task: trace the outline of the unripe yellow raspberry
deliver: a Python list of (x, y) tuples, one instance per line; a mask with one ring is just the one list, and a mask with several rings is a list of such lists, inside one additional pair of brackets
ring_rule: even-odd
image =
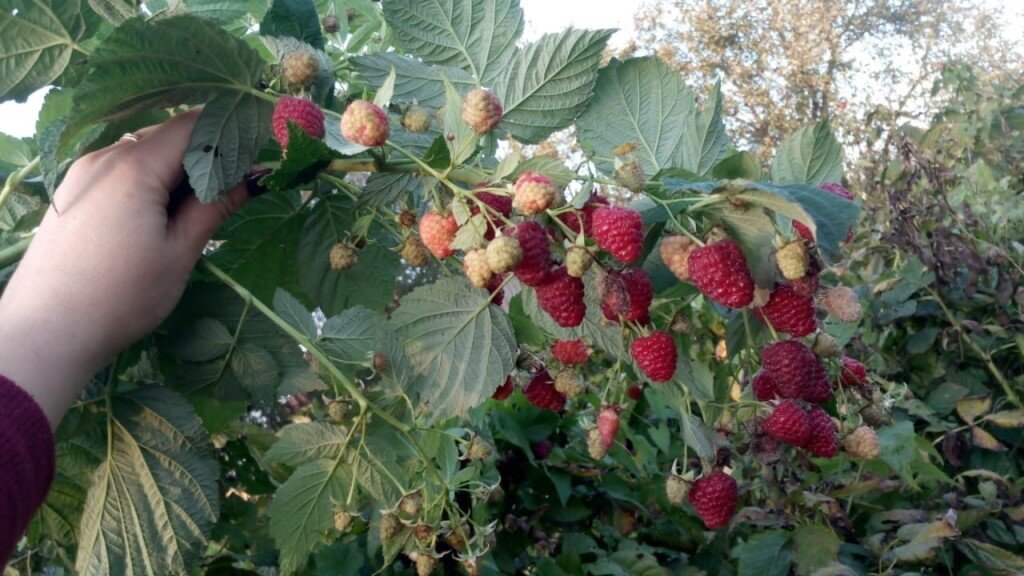
[(697, 247), (696, 243), (691, 239), (682, 235), (673, 235), (663, 239), (659, 248), (659, 252), (662, 260), (669, 269), (679, 280), (688, 281), (690, 277), (689, 272), (688, 260), (691, 252)]
[(434, 571), (437, 561), (432, 555), (424, 552), (420, 552), (415, 560), (416, 572), (417, 576), (430, 576)]
[(285, 55), (282, 61), (282, 73), (286, 82), (290, 85), (302, 88), (306, 88), (313, 84), (320, 69), (320, 64), (316, 56), (305, 50), (296, 50)]
[(483, 249), (476, 249), (468, 252), (464, 259), (464, 269), (468, 279), (472, 285), (478, 288), (485, 288), (491, 280), (493, 273), (487, 262), (487, 251)]
[(841, 349), (833, 336), (823, 332), (821, 332), (816, 335), (812, 348), (816, 356), (821, 357), (835, 357), (839, 356)]
[(503, 107), (498, 97), (488, 90), (483, 88), (477, 88), (467, 94), (462, 105), (461, 120), (467, 124), (478, 134), (487, 133), (499, 124), (503, 115)]
[(666, 488), (666, 496), (669, 502), (673, 505), (679, 507), (683, 506), (686, 502), (692, 483), (684, 479), (681, 475), (675, 474), (671, 474), (666, 481), (665, 490)]
[(336, 530), (343, 533), (347, 533), (351, 528), (353, 517), (351, 513), (346, 510), (340, 509), (333, 512), (333, 523)]
[(852, 289), (844, 286), (839, 286), (825, 291), (820, 297), (820, 302), (829, 315), (842, 322), (858, 322), (862, 316), (862, 308), (857, 295)]
[(583, 390), (583, 383), (579, 374), (573, 370), (562, 370), (555, 376), (555, 389), (566, 397), (571, 398), (578, 396)]
[(558, 188), (550, 178), (543, 174), (532, 172), (524, 172), (515, 183), (513, 190), (513, 205), (522, 214), (529, 216), (543, 212), (554, 203), (559, 192)]
[(330, 266), (332, 270), (338, 271), (342, 271), (350, 268), (358, 262), (358, 256), (357, 252), (353, 246), (344, 242), (340, 242), (331, 248), (329, 255)]
[(586, 248), (578, 246), (572, 246), (567, 251), (565, 260), (566, 270), (569, 275), (573, 277), (580, 278), (584, 276), (587, 271), (593, 265), (593, 257)]
[(389, 135), (389, 126), (387, 114), (378, 106), (367, 100), (355, 100), (350, 103), (342, 116), (340, 124), (342, 135), (350, 141), (365, 147), (374, 147), (384, 145)]
[(424, 132), (429, 128), (432, 114), (428, 109), (421, 106), (411, 106), (405, 113), (402, 118), (402, 124), (409, 132), (420, 133)]
[(596, 460), (601, 460), (607, 455), (608, 449), (604, 443), (599, 429), (595, 427), (589, 430), (587, 434), (587, 446), (590, 457)]
[(854, 458), (866, 460), (873, 460), (878, 458), (880, 454), (880, 444), (879, 439), (875, 430), (867, 426), (861, 426), (856, 429), (845, 439), (844, 446), (846, 451)]
[(494, 273), (502, 274), (511, 271), (521, 261), (522, 255), (522, 250), (518, 241), (514, 238), (507, 236), (499, 236), (489, 243), (486, 250), (486, 254), (487, 264)]
[(806, 275), (809, 262), (809, 255), (805, 245), (801, 240), (790, 242), (779, 248), (775, 255), (777, 264), (784, 278), (788, 280), (794, 280), (802, 278)]
[(403, 243), (400, 252), (401, 258), (410, 266), (418, 268), (426, 266), (430, 261), (431, 254), (427, 248), (417, 236), (409, 236)]

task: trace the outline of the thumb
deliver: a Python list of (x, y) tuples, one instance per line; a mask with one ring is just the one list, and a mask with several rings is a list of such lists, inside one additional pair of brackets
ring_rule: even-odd
[(196, 254), (201, 253), (207, 242), (226, 219), (243, 207), (249, 199), (262, 193), (263, 189), (258, 182), (270, 172), (265, 169), (260, 169), (249, 173), (238, 185), (224, 192), (213, 202), (203, 203), (192, 193), (184, 200), (171, 221), (171, 234), (185, 247)]

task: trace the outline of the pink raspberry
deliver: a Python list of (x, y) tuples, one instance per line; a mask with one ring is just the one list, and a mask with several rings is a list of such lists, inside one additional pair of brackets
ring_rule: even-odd
[(350, 141), (365, 147), (375, 147), (383, 145), (389, 136), (389, 126), (387, 114), (379, 107), (367, 100), (354, 100), (349, 104), (341, 118), (341, 131), (343, 136)]
[(307, 134), (314, 138), (323, 138), (325, 134), (324, 121), (324, 115), (316, 104), (306, 99), (290, 97), (281, 97), (275, 105), (272, 117), (272, 127), (275, 139), (283, 149), (287, 149), (289, 137), (288, 128), (288, 123), (293, 122)]
[(461, 117), (462, 121), (469, 125), (477, 134), (484, 134), (490, 131), (499, 124), (503, 116), (503, 107), (497, 96), (487, 89), (477, 88), (468, 93), (463, 101)]

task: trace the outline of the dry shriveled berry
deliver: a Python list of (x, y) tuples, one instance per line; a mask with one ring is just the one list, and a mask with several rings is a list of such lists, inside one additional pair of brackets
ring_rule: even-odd
[(500, 123), (503, 115), (503, 107), (498, 97), (489, 90), (482, 88), (476, 88), (468, 93), (462, 103), (461, 117), (462, 121), (469, 125), (477, 134), (484, 134), (490, 131)]
[(763, 428), (766, 433), (774, 438), (796, 446), (802, 446), (807, 442), (810, 431), (810, 424), (807, 413), (798, 403), (792, 400), (784, 400), (777, 405), (763, 423)]
[(400, 250), (400, 256), (406, 263), (413, 267), (417, 268), (425, 266), (430, 262), (430, 253), (428, 249), (418, 237), (414, 236), (409, 236), (403, 243)]
[(325, 32), (330, 33), (337, 33), (340, 29), (340, 21), (338, 17), (333, 14), (329, 14), (323, 18), (322, 23), (323, 28)]
[(790, 242), (779, 248), (775, 255), (777, 265), (784, 278), (788, 280), (796, 280), (804, 277), (808, 273), (809, 258), (809, 254), (804, 242), (799, 240)]
[(875, 430), (867, 426), (860, 426), (853, 431), (845, 440), (844, 445), (845, 451), (855, 458), (865, 460), (872, 460), (877, 459), (880, 455), (880, 442)]
[(323, 113), (316, 104), (306, 99), (290, 97), (282, 97), (276, 102), (272, 118), (272, 128), (275, 139), (283, 149), (287, 149), (289, 139), (288, 124), (293, 122), (308, 135), (314, 138), (323, 138), (325, 133)]
[(518, 242), (515, 238), (508, 236), (499, 236), (489, 243), (486, 250), (486, 257), (488, 266), (496, 273), (506, 273), (511, 271), (518, 265), (522, 258), (522, 250)]
[(618, 185), (627, 189), (636, 194), (642, 193), (646, 182), (646, 175), (639, 159), (632, 157), (624, 160), (616, 159), (616, 166), (613, 173), (613, 178)]
[(726, 526), (734, 515), (738, 498), (738, 487), (736, 481), (730, 476), (721, 471), (717, 471), (707, 476), (701, 477), (694, 482), (689, 494), (689, 500), (708, 529), (717, 529)]
[(304, 50), (297, 50), (287, 53), (282, 60), (282, 73), (285, 80), (289, 85), (304, 88), (308, 87), (313, 84), (320, 69), (320, 63), (317, 57), (308, 51)]
[(688, 262), (690, 254), (697, 246), (695, 242), (687, 236), (679, 235), (672, 235), (663, 239), (659, 247), (659, 252), (662, 260), (668, 269), (681, 281), (690, 281), (690, 276)]
[(549, 177), (543, 174), (528, 171), (519, 176), (513, 188), (512, 204), (522, 214), (529, 216), (543, 212), (553, 204), (560, 192), (558, 188)]
[(559, 326), (566, 328), (578, 326), (582, 323), (586, 310), (584, 299), (584, 285), (582, 279), (569, 276), (564, 266), (555, 269), (550, 272), (546, 283), (536, 287), (537, 300), (540, 308), (550, 315)]
[(676, 474), (672, 474), (667, 478), (665, 487), (667, 500), (673, 505), (679, 507), (683, 506), (687, 500), (692, 484), (683, 478), (683, 476)]
[(643, 268), (630, 268), (623, 271), (611, 271), (602, 277), (600, 283), (600, 291), (602, 302), (602, 312), (607, 319), (617, 322), (621, 319), (625, 321), (645, 323), (649, 320), (649, 310), (653, 297), (653, 288), (647, 273)]
[(380, 537), (381, 541), (389, 541), (397, 535), (402, 525), (401, 521), (394, 513), (388, 513), (383, 516), (379, 527)]
[(555, 411), (561, 411), (565, 408), (566, 397), (555, 389), (553, 380), (549, 372), (545, 369), (537, 373), (523, 391), (528, 401), (540, 408)]
[(464, 270), (468, 279), (473, 286), (479, 288), (483, 288), (487, 287), (492, 278), (493, 272), (488, 264), (487, 251), (483, 249), (476, 249), (467, 252), (464, 258)]
[(601, 460), (607, 455), (608, 447), (604, 444), (600, 430), (596, 427), (587, 431), (587, 447), (589, 456), (595, 460)]
[(862, 316), (862, 308), (857, 294), (851, 289), (845, 286), (839, 286), (825, 291), (820, 297), (820, 302), (829, 315), (842, 322), (858, 322)]
[(420, 236), (423, 243), (435, 257), (442, 259), (452, 256), (456, 252), (449, 247), (458, 230), (457, 222), (452, 214), (441, 214), (434, 212), (428, 212), (420, 219), (419, 228)]
[(818, 457), (831, 458), (837, 454), (839, 446), (835, 425), (830, 416), (819, 406), (813, 406), (807, 415), (810, 428), (807, 441), (802, 447), (813, 455)]
[(593, 264), (593, 258), (590, 253), (586, 248), (579, 246), (572, 246), (567, 250), (565, 260), (566, 269), (570, 276), (579, 278), (583, 277)]
[(341, 118), (341, 131), (343, 136), (350, 141), (365, 147), (375, 147), (383, 145), (389, 136), (389, 124), (387, 114), (379, 107), (372, 102), (360, 99), (352, 101), (347, 107)]
[(397, 215), (396, 220), (401, 227), (406, 228), (411, 228), (417, 224), (415, 213), (407, 210), (403, 210)]
[(670, 380), (674, 374), (676, 368), (677, 352), (675, 341), (669, 334), (663, 331), (654, 331), (650, 335), (636, 338), (632, 341), (630, 351), (632, 357), (643, 372), (652, 382), (662, 382)]
[(409, 107), (403, 115), (401, 122), (403, 127), (410, 132), (421, 133), (429, 129), (432, 114), (430, 110), (421, 106), (413, 106)]
[(777, 331), (786, 333), (793, 337), (799, 338), (814, 332), (817, 328), (817, 324), (813, 297), (798, 295), (789, 285), (781, 284), (774, 288), (767, 303), (763, 307), (754, 308), (754, 315), (769, 324)]
[(342, 533), (346, 533), (351, 529), (353, 518), (352, 514), (346, 510), (340, 509), (333, 512), (333, 525), (336, 530)]
[(423, 496), (418, 492), (411, 492), (403, 496), (399, 503), (398, 508), (402, 513), (408, 516), (414, 516), (420, 513), (423, 502)]
[(599, 432), (602, 444), (608, 450), (613, 444), (620, 427), (619, 411), (617, 407), (613, 406), (604, 406), (599, 414), (596, 427)]
[(515, 228), (514, 237), (518, 240), (522, 253), (521, 262), (512, 270), (521, 283), (528, 286), (536, 287), (546, 282), (552, 265), (550, 249), (547, 236), (541, 224), (532, 220), (522, 222)]
[(589, 357), (590, 351), (581, 339), (573, 340), (561, 340), (557, 341), (552, 345), (551, 349), (553, 357), (564, 365), (580, 365), (585, 363)]
[(471, 439), (466, 451), (466, 458), (471, 461), (478, 460), (482, 460), (490, 457), (493, 452), (493, 448), (488, 442), (478, 435), (474, 435)]
[(834, 337), (823, 332), (816, 335), (812, 348), (815, 354), (820, 357), (832, 357), (837, 356), (841, 353), (841, 349)]
[(691, 282), (710, 300), (731, 308), (741, 308), (751, 304), (754, 296), (754, 283), (753, 278), (747, 266), (746, 259), (738, 243), (730, 239), (726, 239), (692, 250), (688, 263)]
[(358, 262), (358, 254), (353, 246), (345, 242), (341, 242), (333, 246), (329, 253), (329, 261), (331, 269), (337, 271), (342, 271), (350, 268)]
[(636, 260), (643, 248), (643, 220), (639, 212), (629, 208), (617, 206), (603, 206), (598, 208), (593, 212), (592, 235), (599, 247), (624, 264), (630, 264)]
[(579, 395), (583, 390), (583, 382), (578, 372), (571, 370), (562, 370), (555, 376), (555, 386), (556, 390), (568, 398), (573, 398)]

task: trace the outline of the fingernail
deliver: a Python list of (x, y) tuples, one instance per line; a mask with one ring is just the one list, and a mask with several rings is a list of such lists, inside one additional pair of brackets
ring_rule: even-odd
[(267, 192), (267, 188), (259, 182), (273, 171), (268, 168), (259, 168), (248, 173), (244, 178), (247, 191), (251, 197), (257, 197)]

